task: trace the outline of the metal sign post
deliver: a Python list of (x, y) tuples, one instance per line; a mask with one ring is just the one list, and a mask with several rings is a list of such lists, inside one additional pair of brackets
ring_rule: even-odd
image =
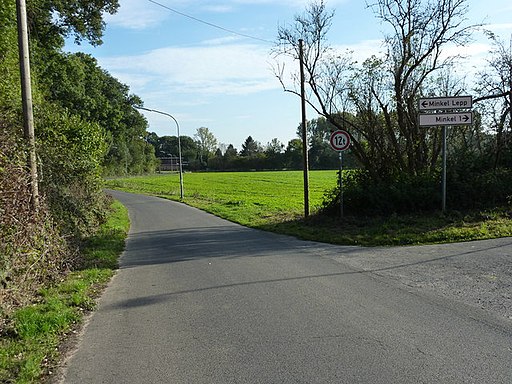
[(339, 178), (340, 198), (340, 219), (343, 218), (344, 214), (343, 205), (343, 159), (343, 151), (339, 151), (339, 158), (340, 162), (339, 169)]
[(442, 212), (446, 212), (446, 205), (447, 183), (447, 127), (443, 125), (442, 130)]
[(442, 195), (442, 212), (446, 211), (447, 175), (447, 126), (462, 125), (472, 125), (473, 121), (473, 111), (458, 111), (463, 110), (471, 109), (473, 104), (472, 96), (457, 96), (455, 97), (444, 97), (422, 98), (418, 100), (418, 107), (420, 111), (428, 111), (431, 113), (420, 113), (418, 118), (419, 126), (426, 126), (431, 127), (442, 126), (442, 179), (441, 183)]
[(334, 150), (339, 152), (339, 177), (340, 199), (340, 219), (344, 217), (343, 202), (343, 152), (350, 147), (350, 135), (347, 131), (339, 130), (333, 132), (330, 137), (330, 144), (333, 149)]

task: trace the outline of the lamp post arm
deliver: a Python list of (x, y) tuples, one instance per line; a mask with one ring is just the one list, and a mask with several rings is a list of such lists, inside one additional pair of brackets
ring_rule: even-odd
[(180, 188), (180, 199), (183, 200), (184, 196), (183, 178), (182, 157), (181, 145), (180, 134), (180, 127), (178, 122), (176, 118), (172, 115), (168, 113), (161, 111), (147, 108), (139, 106), (134, 106), (135, 109), (138, 109), (156, 113), (170, 117), (175, 123), (177, 128), (178, 146), (179, 166)]
[(174, 120), (174, 121), (178, 128), (178, 132), (179, 130), (179, 124), (178, 122), (173, 115), (170, 114), (162, 111), (151, 109), (139, 106), (135, 106), (136, 109), (140, 109), (143, 110), (160, 114), (167, 116)]

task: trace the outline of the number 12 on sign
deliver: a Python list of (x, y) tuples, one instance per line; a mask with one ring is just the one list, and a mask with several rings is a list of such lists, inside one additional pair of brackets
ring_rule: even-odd
[(342, 130), (339, 130), (332, 133), (330, 139), (330, 143), (332, 148), (336, 151), (343, 151), (347, 150), (350, 146), (350, 136), (347, 132)]

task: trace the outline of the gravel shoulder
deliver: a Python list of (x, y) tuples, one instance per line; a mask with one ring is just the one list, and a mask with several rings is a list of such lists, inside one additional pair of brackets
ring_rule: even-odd
[(423, 291), (428, 291), (493, 313), (508, 320), (512, 320), (512, 237), (497, 239), (460, 243), (419, 246), (384, 248), (359, 248), (351, 247), (345, 251), (337, 252), (335, 259), (348, 264), (356, 269), (392, 279), (401, 284)]

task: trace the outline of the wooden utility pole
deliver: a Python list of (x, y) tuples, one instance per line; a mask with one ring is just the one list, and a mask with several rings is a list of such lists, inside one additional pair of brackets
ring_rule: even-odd
[(31, 199), (32, 208), (37, 211), (39, 204), (38, 178), (37, 173), (37, 162), (35, 146), (34, 124), (31, 83), (29, 50), (27, 20), (26, 4), (25, 0), (16, 0), (18, 34), (19, 56), (21, 80), (22, 97), (24, 128), (24, 133), (29, 151), (29, 156), (28, 161), (30, 172)]
[(304, 163), (303, 167), (304, 181), (304, 213), (305, 217), (309, 217), (309, 168), (308, 153), (307, 130), (306, 108), (305, 85), (304, 65), (303, 48), (303, 40), (299, 38), (299, 51), (300, 71), (301, 93), (302, 124), (302, 132), (303, 154), (303, 159)]

